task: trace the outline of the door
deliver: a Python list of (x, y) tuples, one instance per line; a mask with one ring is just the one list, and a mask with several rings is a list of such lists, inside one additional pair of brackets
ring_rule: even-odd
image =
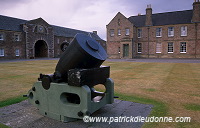
[(129, 56), (129, 44), (123, 44), (123, 56), (124, 58), (128, 58)]

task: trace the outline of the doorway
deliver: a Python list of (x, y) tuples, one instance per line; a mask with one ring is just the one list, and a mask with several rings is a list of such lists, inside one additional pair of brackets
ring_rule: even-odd
[(128, 58), (129, 56), (129, 44), (123, 44), (123, 56), (124, 58)]
[(48, 47), (45, 41), (43, 40), (38, 40), (35, 44), (35, 48), (34, 46), (35, 52), (35, 58), (48, 57)]

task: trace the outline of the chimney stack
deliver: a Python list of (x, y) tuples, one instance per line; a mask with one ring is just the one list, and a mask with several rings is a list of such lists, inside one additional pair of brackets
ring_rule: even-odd
[(152, 20), (152, 11), (151, 4), (149, 4), (148, 6), (147, 4), (146, 13), (146, 18), (145, 25), (148, 26), (152, 26), (153, 25)]
[(193, 11), (192, 22), (196, 23), (194, 22), (200, 22), (200, 1), (198, 0), (194, 0), (193, 7)]

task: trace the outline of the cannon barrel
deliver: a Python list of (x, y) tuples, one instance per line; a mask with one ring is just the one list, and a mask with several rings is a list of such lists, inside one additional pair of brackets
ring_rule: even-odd
[(102, 46), (97, 41), (90, 37), (84, 34), (77, 34), (75, 37), (66, 49), (60, 58), (59, 62), (57, 64), (54, 75), (56, 76), (54, 77), (60, 77), (61, 79), (61, 81), (67, 81), (67, 76), (69, 69), (85, 69), (101, 67), (99, 66), (106, 60), (107, 56), (106, 52)]

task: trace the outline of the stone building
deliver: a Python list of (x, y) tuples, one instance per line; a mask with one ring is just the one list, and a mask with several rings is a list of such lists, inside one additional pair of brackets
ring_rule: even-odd
[(146, 9), (146, 15), (139, 14), (136, 16), (131, 16), (127, 19), (122, 13), (118, 12), (117, 14), (110, 22), (107, 26), (107, 52), (110, 58), (200, 58), (200, 0), (196, 0), (193, 4), (193, 9), (191, 10), (176, 11), (172, 12), (168, 12), (153, 14), (152, 11), (151, 5), (148, 5)]
[(25, 59), (43, 57), (48, 57), (50, 58), (54, 57), (58, 57), (61, 55), (62, 51), (60, 48), (63, 43), (65, 44), (69, 44), (77, 33), (83, 33), (95, 39), (96, 40), (106, 49), (106, 45), (105, 41), (100, 38), (97, 34), (97, 31), (92, 32), (88, 32), (57, 26), (48, 24), (46, 21), (41, 18), (30, 20), (29, 21), (10, 17), (0, 15), (0, 60), (3, 59)]

